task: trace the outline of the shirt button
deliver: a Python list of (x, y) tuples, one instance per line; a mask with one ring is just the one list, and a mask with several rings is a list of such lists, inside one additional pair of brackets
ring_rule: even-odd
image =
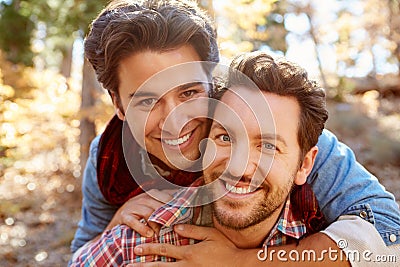
[(365, 219), (367, 216), (367, 212), (365, 211), (361, 211), (359, 215), (360, 215), (361, 218)]
[(391, 234), (389, 237), (389, 239), (391, 242), (395, 242), (397, 239), (396, 235), (395, 234)]

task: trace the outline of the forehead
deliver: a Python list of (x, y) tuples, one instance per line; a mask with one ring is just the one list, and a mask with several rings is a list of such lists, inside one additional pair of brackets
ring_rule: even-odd
[(160, 73), (155, 84), (157, 83), (164, 82), (166, 87), (182, 82), (183, 77), (188, 77), (186, 80), (198, 74), (198, 66), (194, 65), (184, 68), (176, 68), (171, 70), (171, 67), (191, 62), (195, 62), (201, 60), (195, 49), (189, 45), (185, 45), (176, 49), (161, 52), (148, 50), (135, 53), (121, 60), (118, 69), (118, 74), (120, 82), (119, 89), (126, 90), (135, 91), (150, 78)]
[(243, 87), (235, 87), (225, 92), (216, 108), (214, 116), (215, 121), (230, 129), (239, 129), (239, 124), (246, 129), (248, 135), (251, 136), (262, 134), (275, 134), (280, 135), (288, 139), (294, 139), (297, 143), (297, 132), (299, 121), (300, 108), (297, 102), (293, 97), (281, 96), (267, 92), (261, 91), (257, 89), (250, 89)]
[(203, 67), (203, 62), (189, 62), (176, 65), (172, 66), (161, 71), (153, 75), (140, 86), (135, 93), (142, 93), (144, 92), (149, 94), (161, 96), (169, 92), (186, 86), (197, 84), (205, 84), (209, 82), (208, 78), (205, 71)]

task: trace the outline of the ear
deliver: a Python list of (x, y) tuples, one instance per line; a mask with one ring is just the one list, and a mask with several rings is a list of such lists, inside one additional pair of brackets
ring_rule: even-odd
[(123, 121), (125, 117), (123, 110), (123, 108), (119, 97), (115, 95), (115, 93), (114, 92), (110, 92), (111, 97), (112, 99), (113, 105), (115, 109), (117, 115), (119, 119)]
[(295, 181), (294, 179), (295, 184), (300, 185), (304, 184), (306, 182), (307, 178), (307, 177), (310, 173), (313, 167), (318, 151), (318, 147), (314, 146), (307, 152), (302, 162), (302, 164), (296, 174)]

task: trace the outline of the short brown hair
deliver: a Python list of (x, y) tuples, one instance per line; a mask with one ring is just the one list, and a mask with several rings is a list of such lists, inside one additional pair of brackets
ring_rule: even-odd
[(238, 71), (246, 75), (261, 91), (268, 92), (282, 96), (288, 96), (296, 99), (300, 107), (300, 119), (297, 136), (298, 141), (301, 151), (301, 160), (309, 150), (317, 144), (319, 137), (324, 129), (324, 125), (328, 117), (328, 112), (326, 108), (326, 99), (325, 90), (319, 86), (317, 82), (309, 79), (306, 70), (298, 65), (283, 58), (275, 60), (269, 55), (264, 52), (252, 52), (239, 55), (234, 58), (230, 66), (231, 71), (227, 78), (224, 82), (223, 86), (219, 85), (220, 90), (214, 93), (214, 97), (220, 99), (226, 90), (236, 85), (244, 85), (249, 83), (244, 80), (244, 75), (238, 75)]
[(219, 54), (216, 41), (216, 33), (210, 19), (197, 5), (194, 1), (186, 0), (117, 0), (111, 2), (98, 16), (92, 23), (84, 44), (85, 55), (95, 70), (97, 78), (104, 88), (113, 93), (119, 98), (118, 89), (119, 83), (118, 68), (121, 60), (133, 54), (146, 50), (161, 52), (178, 48), (186, 44), (192, 45), (202, 60), (219, 62)]

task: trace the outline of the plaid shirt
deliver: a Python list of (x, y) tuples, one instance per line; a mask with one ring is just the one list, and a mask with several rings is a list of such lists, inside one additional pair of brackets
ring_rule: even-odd
[[(203, 220), (201, 213), (204, 207), (187, 207), (191, 202), (195, 196), (196, 187), (190, 187), (177, 194), (174, 199), (169, 202), (153, 213), (149, 220), (160, 224), (161, 228), (160, 233), (150, 237), (143, 237), (125, 225), (119, 225), (104, 233), (98, 241), (93, 243), (89, 243), (75, 253), (74, 258), (70, 266), (123, 266), (135, 262), (162, 261), (175, 261), (173, 259), (162, 256), (136, 256), (133, 250), (135, 246), (146, 243), (167, 243), (177, 245), (184, 245), (195, 244), (195, 240), (179, 236), (173, 230), (174, 225), (183, 223), (198, 224), (199, 219)], [(302, 219), (295, 219), (299, 216), (293, 213), (293, 206), (289, 197), (286, 202), (279, 219), (267, 237), (264, 242), (264, 246), (274, 246), (287, 244), (298, 240), (307, 233), (307, 228)], [(200, 185), (202, 179), (198, 179), (194, 184)], [(315, 206), (315, 196), (310, 203)], [(205, 219), (211, 222), (211, 217)]]

